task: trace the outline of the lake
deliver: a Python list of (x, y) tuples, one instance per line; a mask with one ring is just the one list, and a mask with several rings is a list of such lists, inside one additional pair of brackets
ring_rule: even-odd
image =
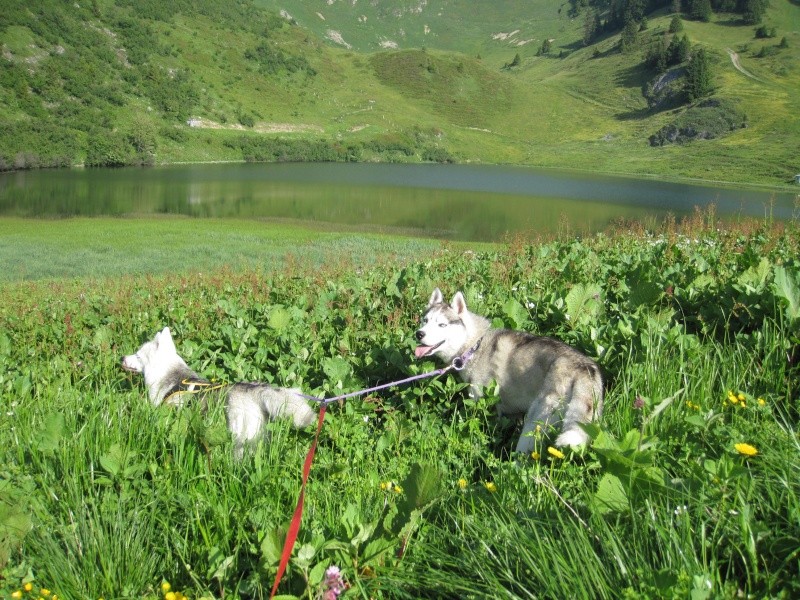
[(291, 164), (235, 164), (178, 165), (146, 168), (46, 170), (0, 174), (0, 216), (43, 218), (82, 216), (127, 216), (178, 214), (196, 217), (283, 219), (342, 227), (456, 240), (499, 241), (507, 234), (532, 235), (553, 232), (566, 225), (580, 232), (598, 231), (617, 220), (659, 221), (670, 213), (678, 218), (714, 203), (717, 215), (728, 220), (743, 216), (787, 220), (797, 213), (795, 193), (730, 188), (517, 167), (461, 165), (420, 165), (313, 163)]

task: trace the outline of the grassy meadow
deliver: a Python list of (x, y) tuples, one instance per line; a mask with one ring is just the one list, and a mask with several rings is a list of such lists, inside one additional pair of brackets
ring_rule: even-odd
[(327, 225), (297, 224), (283, 220), (188, 218), (174, 215), (154, 218), (121, 218), (107, 217), (42, 220), (17, 218), (0, 218), (0, 252), (7, 268), (0, 272), (0, 282), (77, 279), (156, 275), (181, 277), (214, 275), (218, 271), (273, 271), (289, 267), (311, 271), (323, 265), (348, 264), (370, 266), (381, 258), (406, 259), (435, 251), (440, 245), (437, 241), (385, 235), (343, 226), (333, 233)]
[[(47, 271), (9, 270), (0, 287), (0, 597), (78, 599), (268, 598), (286, 529), (298, 496), (302, 463), (314, 435), (279, 421), (269, 424), (270, 437), (236, 463), (219, 405), (209, 411), (156, 409), (149, 404), (141, 379), (120, 370), (119, 359), (169, 324), (180, 353), (197, 372), (219, 381), (262, 380), (327, 397), (433, 370), (433, 362), (413, 360), (415, 325), (434, 286), (449, 295), (462, 288), (472, 308), (502, 325), (560, 338), (595, 358), (607, 375), (604, 418), (588, 428), (593, 441), (581, 451), (553, 450), (551, 431), (535, 432), (536, 450), (531, 456), (513, 456), (519, 424), (495, 415), (496, 389), (474, 402), (450, 374), (330, 406), (307, 487), (303, 525), (279, 593), (285, 598), (336, 598), (325, 570), (338, 566), (351, 598), (791, 598), (800, 595), (800, 334), (800, 232), (796, 224), (743, 223), (722, 229), (710, 213), (652, 231), (633, 225), (582, 238), (564, 235), (534, 243), (521, 239), (479, 248), (397, 239), (335, 245), (322, 233), (294, 231), (273, 244), (296, 257), (273, 262), (257, 232), (242, 229), (241, 239), (220, 238), (221, 265), (212, 270), (196, 255), (175, 274), (169, 253), (185, 253), (166, 228), (142, 240), (158, 273), (143, 273), (140, 256), (114, 250), (95, 267), (59, 278)], [(143, 229), (136, 219), (99, 229), (76, 222), (67, 239), (62, 221), (37, 221), (37, 233), (17, 221), (3, 220), (3, 241), (14, 231), (33, 248), (52, 241), (42, 259), (83, 252), (90, 263), (102, 248), (125, 248)], [(0, 248), (4, 266), (20, 259), (6, 244)]]

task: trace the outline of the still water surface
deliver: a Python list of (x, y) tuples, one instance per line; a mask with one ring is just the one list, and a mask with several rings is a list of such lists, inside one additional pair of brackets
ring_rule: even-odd
[(43, 218), (79, 216), (120, 216), (162, 214), (180, 214), (195, 217), (228, 217), (262, 219), (288, 219), (375, 230), (460, 240), (495, 241), (510, 233), (532, 234), (556, 231), (564, 222), (576, 231), (596, 231), (619, 219), (659, 220), (670, 214), (680, 217), (713, 203), (722, 218), (753, 217), (792, 218), (796, 203), (796, 193), (746, 190), (513, 167), (460, 165), (304, 164), (225, 164), (179, 165), (151, 168), (50, 170), (0, 174), (0, 216)]

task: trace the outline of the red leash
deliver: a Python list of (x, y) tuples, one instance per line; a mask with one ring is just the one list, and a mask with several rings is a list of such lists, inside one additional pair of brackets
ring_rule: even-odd
[(289, 562), (295, 541), (299, 531), (303, 510), (305, 489), (311, 467), (315, 453), (319, 436), (325, 416), (327, 405), (323, 403), (320, 408), (317, 429), (313, 442), (309, 450), (305, 460), (302, 475), (301, 489), (295, 511), (288, 530), (281, 557), (278, 570), (270, 596), (270, 600), (274, 597), (281, 579)]
[(424, 374), (362, 390), (333, 398), (322, 400), (313, 396), (297, 394), (302, 397), (320, 403), (320, 408), (317, 429), (314, 439), (305, 460), (302, 475), (301, 489), (296, 507), (287, 534), (273, 587), (270, 596), (270, 600), (274, 597), (281, 579), (287, 567), (299, 530), (302, 517), (306, 484), (315, 453), (326, 410), (329, 403), (374, 391), (380, 390), (443, 374), (452, 369), (461, 371), (480, 346), (480, 341), (461, 356), (454, 358), (451, 364), (446, 367)]

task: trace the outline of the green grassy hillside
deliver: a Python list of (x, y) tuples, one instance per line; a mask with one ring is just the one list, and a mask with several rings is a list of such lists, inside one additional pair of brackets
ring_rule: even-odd
[(54, 166), (240, 160), (313, 160), (464, 161), (521, 164), (786, 186), (800, 169), (796, 151), (800, 132), (800, 7), (794, 2), (773, 2), (761, 22), (774, 37), (755, 38), (756, 27), (742, 25), (738, 15), (713, 14), (709, 22), (683, 20), (684, 31), (694, 49), (705, 48), (710, 63), (714, 102), (721, 103), (744, 125), (715, 138), (652, 148), (648, 139), (663, 128), (719, 122), (723, 115), (717, 109), (689, 112), (685, 101), (651, 109), (643, 92), (658, 76), (643, 63), (649, 46), (667, 34), (673, 15), (664, 10), (647, 15), (633, 50), (620, 52), (620, 31), (609, 28), (583, 44), (587, 7), (576, 14), (568, 2), (507, 0), (491, 3), (452, 1), (358, 3), (348, 2), (182, 2), (103, 0), (71, 5), (45, 0), (34, 5), (12, 0), (0, 15), (0, 169)]

